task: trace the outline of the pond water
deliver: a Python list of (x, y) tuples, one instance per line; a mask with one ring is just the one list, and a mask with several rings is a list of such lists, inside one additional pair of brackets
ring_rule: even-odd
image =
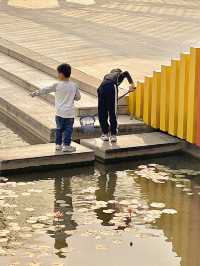
[(118, 164), (105, 166), (97, 164), (93, 167), (87, 167), (79, 169), (70, 169), (51, 172), (4, 177), (0, 180), (0, 266), (14, 265), (31, 266), (37, 265), (96, 266), (104, 265), (111, 266), (127, 266), (131, 265), (152, 266), (200, 266), (200, 260), (199, 248), (200, 230), (200, 162), (186, 155), (179, 155), (163, 158)]

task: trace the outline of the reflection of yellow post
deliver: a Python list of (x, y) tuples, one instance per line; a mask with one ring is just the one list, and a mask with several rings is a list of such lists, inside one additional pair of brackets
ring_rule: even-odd
[(129, 113), (131, 117), (134, 117), (135, 113), (135, 103), (136, 99), (135, 101), (136, 96), (135, 98), (135, 92), (131, 92), (129, 95), (128, 100), (129, 98), (129, 105), (128, 103), (129, 109)]
[(151, 126), (154, 128), (159, 128), (160, 124), (160, 96), (161, 78), (161, 73), (159, 72), (154, 71), (153, 75), (152, 88), (152, 97), (151, 102), (152, 100), (151, 107)]
[(188, 94), (189, 76), (190, 56), (189, 54), (183, 54), (181, 55), (180, 68), (180, 74), (179, 93), (178, 112), (178, 125), (177, 136), (183, 139), (187, 138), (186, 137), (187, 129), (187, 108)]
[(173, 135), (176, 135), (177, 133), (178, 114), (178, 100), (179, 94), (178, 96), (179, 84), (179, 75), (180, 61), (178, 60), (172, 60), (171, 71), (171, 79), (169, 93), (169, 128), (168, 132)]
[(196, 117), (197, 115), (197, 99), (198, 79), (198, 75), (200, 59), (200, 48), (191, 48), (190, 52), (191, 54), (191, 58), (189, 76), (189, 80), (188, 99), (187, 118), (187, 140), (192, 143), (196, 142), (195, 141), (197, 125)]
[(143, 115), (143, 119), (146, 124), (150, 125), (151, 121), (151, 107), (152, 91), (152, 77), (145, 77), (144, 90), (144, 102)]
[(161, 130), (166, 132), (168, 131), (169, 109), (169, 93), (170, 83), (171, 67), (169, 66), (162, 66), (161, 69), (161, 84), (160, 103), (160, 128)]
[(144, 98), (143, 100), (144, 96), (144, 83), (140, 82), (137, 83), (136, 96), (136, 117), (138, 118), (142, 118), (143, 114), (143, 102)]

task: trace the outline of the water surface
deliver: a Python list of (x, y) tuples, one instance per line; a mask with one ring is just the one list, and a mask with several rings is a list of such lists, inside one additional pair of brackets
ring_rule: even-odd
[(0, 184), (0, 265), (56, 265), (79, 266), (85, 265), (89, 266), (112, 265), (119, 266), (123, 265), (162, 266), (200, 266), (199, 248), (200, 230), (200, 185), (199, 181), (200, 169), (199, 162), (187, 156), (179, 155), (160, 159), (148, 160), (108, 166), (99, 165), (78, 169), (61, 170), (55, 172), (31, 174), (2, 178)]

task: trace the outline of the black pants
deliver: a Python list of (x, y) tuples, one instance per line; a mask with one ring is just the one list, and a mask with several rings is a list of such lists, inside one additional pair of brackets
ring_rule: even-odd
[[(103, 134), (108, 134), (110, 131), (111, 135), (117, 135), (117, 104), (118, 92), (117, 87), (112, 83), (108, 83), (110, 84), (105, 84), (98, 89), (98, 115), (101, 128)], [(109, 118), (110, 125), (109, 126), (108, 120), (108, 116)]]

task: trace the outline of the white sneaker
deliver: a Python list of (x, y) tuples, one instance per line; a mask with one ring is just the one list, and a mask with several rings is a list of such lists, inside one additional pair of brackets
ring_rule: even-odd
[(116, 143), (117, 141), (117, 136), (115, 135), (111, 135), (110, 140), (112, 143)]
[(102, 140), (105, 141), (109, 141), (109, 136), (105, 134), (104, 133), (101, 137)]
[(76, 150), (76, 148), (72, 146), (63, 146), (62, 151), (65, 152), (75, 152)]
[(56, 145), (55, 150), (57, 151), (61, 151), (62, 150), (62, 146), (60, 145)]

